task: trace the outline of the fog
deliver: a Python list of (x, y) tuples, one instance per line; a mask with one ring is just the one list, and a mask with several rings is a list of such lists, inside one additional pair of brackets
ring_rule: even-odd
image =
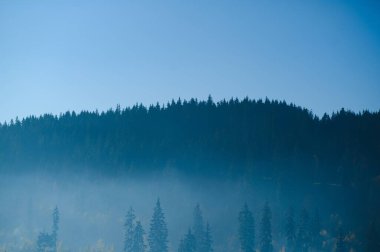
[(44, 231), (49, 232), (52, 224), (51, 216), (53, 209), (57, 206), (60, 213), (60, 219), (58, 236), (62, 249), (70, 251), (84, 251), (90, 247), (103, 242), (108, 246), (114, 247), (115, 251), (121, 251), (123, 244), (125, 214), (130, 207), (134, 208), (137, 219), (141, 221), (146, 233), (149, 231), (149, 225), (155, 203), (159, 197), (164, 212), (169, 232), (169, 251), (176, 251), (181, 238), (192, 225), (192, 216), (194, 207), (199, 204), (202, 210), (204, 220), (210, 223), (216, 251), (228, 251), (238, 245), (237, 236), (237, 215), (244, 202), (257, 203), (258, 210), (263, 204), (267, 195), (255, 191), (251, 188), (236, 181), (195, 179), (191, 180), (182, 178), (175, 174), (166, 173), (159, 175), (126, 177), (110, 178), (91, 175), (77, 176), (68, 174), (62, 175), (33, 174), (3, 175), (0, 179), (0, 197), (2, 204), (0, 211), (0, 238), (5, 246), (11, 251), (22, 248), (26, 251), (34, 246), (39, 232)]
[[(0, 210), (0, 238), (3, 251), (12, 251), (19, 252), (36, 251), (37, 239), (41, 232), (50, 232), (52, 228), (52, 214), (55, 207), (59, 209), (58, 251), (123, 251), (125, 231), (124, 223), (127, 211), (132, 207), (135, 212), (136, 220), (140, 221), (145, 231), (144, 242), (148, 244), (148, 235), (154, 207), (158, 199), (160, 200), (168, 230), (168, 251), (178, 251), (180, 241), (193, 225), (193, 212), (196, 205), (200, 206), (204, 221), (210, 224), (214, 251), (226, 252), (240, 250), (238, 215), (245, 203), (249, 206), (255, 220), (256, 243), (259, 243), (260, 232), (264, 203), (268, 203), (272, 212), (272, 234), (274, 251), (278, 251), (286, 245), (286, 237), (284, 229), (287, 214), (290, 207), (295, 209), (295, 222), (300, 222), (301, 209), (306, 209), (311, 219), (316, 211), (320, 213), (321, 223), (319, 231), (323, 237), (324, 251), (332, 251), (335, 245), (338, 229), (344, 227), (347, 233), (347, 237), (352, 236), (353, 241), (347, 240), (348, 246), (355, 248), (357, 241), (365, 239), (362, 235), (370, 217), (363, 217), (363, 207), (357, 207), (364, 195), (335, 184), (306, 184), (294, 177), (287, 184), (270, 177), (246, 177), (188, 176), (176, 169), (166, 168), (154, 173), (136, 174), (121, 174), (117, 176), (109, 176), (92, 172), (68, 172), (76, 169), (68, 168), (59, 173), (45, 172), (40, 169), (27, 169), (31, 172), (3, 173), (0, 179), (0, 199), (2, 203)], [(373, 195), (376, 199), (377, 192)]]

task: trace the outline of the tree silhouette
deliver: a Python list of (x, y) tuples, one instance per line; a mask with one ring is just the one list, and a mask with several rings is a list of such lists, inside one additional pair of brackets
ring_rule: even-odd
[(164, 214), (161, 207), (160, 202), (160, 200), (158, 199), (155, 207), (150, 226), (150, 230), (148, 238), (149, 247), (149, 251), (152, 252), (167, 252), (168, 250), (168, 232), (165, 220)]
[(53, 212), (53, 219), (52, 232), (51, 236), (52, 234), (53, 243), (54, 247), (54, 251), (57, 251), (58, 232), (59, 228), (59, 211), (57, 206), (56, 206)]
[(181, 241), (179, 247), (178, 252), (195, 252), (196, 250), (196, 239), (194, 235), (192, 233), (190, 228), (185, 236)]
[(202, 252), (213, 252), (213, 243), (211, 233), (211, 229), (209, 223), (206, 223), (206, 227), (205, 232), (203, 239), (202, 246)]
[(133, 242), (132, 251), (135, 252), (145, 252), (146, 245), (145, 244), (144, 239), (144, 235), (145, 233), (142, 226), (140, 221), (137, 221), (136, 224), (134, 232)]
[(127, 252), (132, 252), (134, 251), (134, 247), (135, 229), (135, 216), (134, 211), (132, 207), (131, 206), (126, 215), (124, 226), (125, 230), (124, 243), (124, 251)]
[(271, 212), (268, 202), (266, 202), (264, 207), (261, 221), (260, 226), (260, 252), (271, 252), (273, 251), (272, 238), (271, 217), (272, 219)]
[(195, 247), (197, 252), (202, 252), (203, 250), (203, 241), (205, 233), (204, 227), (204, 223), (201, 209), (200, 208), (199, 204), (197, 204), (194, 210), (193, 215), (193, 229), (195, 240)]
[(40, 252), (57, 252), (58, 228), (59, 230), (59, 212), (57, 207), (54, 208), (52, 216), (53, 218), (52, 230), (51, 234), (45, 232), (41, 232), (38, 237), (37, 240), (37, 251)]
[(239, 221), (239, 237), (241, 250), (244, 252), (251, 252), (255, 251), (255, 234), (254, 219), (252, 214), (247, 205), (248, 204), (244, 204), (243, 209), (240, 211), (238, 219)]
[(296, 237), (296, 224), (294, 218), (294, 210), (291, 206), (288, 211), (287, 213), (286, 220), (285, 229), (285, 233), (287, 245), (287, 247), (289, 251), (294, 251), (295, 247)]

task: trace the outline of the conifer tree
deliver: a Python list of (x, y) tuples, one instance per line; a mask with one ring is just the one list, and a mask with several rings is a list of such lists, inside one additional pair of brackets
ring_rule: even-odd
[(135, 216), (134, 211), (132, 207), (131, 206), (127, 213), (125, 220), (124, 226), (125, 228), (124, 247), (124, 252), (133, 252), (133, 243), (135, 236), (134, 231), (135, 233)]
[(59, 211), (57, 206), (56, 206), (53, 212), (53, 219), (52, 232), (51, 237), (53, 245), (53, 251), (57, 251), (57, 241), (58, 237), (59, 221)]
[(203, 239), (202, 250), (203, 248), (202, 252), (212, 252), (213, 250), (212, 242), (213, 244), (211, 233), (211, 229), (209, 223), (206, 223), (206, 227), (205, 232)]
[(293, 208), (289, 208), (287, 215), (287, 217), (285, 227), (285, 233), (287, 245), (287, 249), (290, 251), (294, 251), (295, 247), (296, 235), (296, 226), (294, 218), (294, 210)]
[(146, 245), (145, 244), (144, 239), (144, 235), (145, 233), (142, 226), (140, 221), (137, 221), (136, 224), (134, 231), (134, 234), (132, 246), (132, 251), (135, 252), (145, 252)]
[(187, 234), (185, 235), (184, 239), (181, 240), (179, 247), (178, 252), (195, 252), (196, 250), (196, 239), (194, 235), (192, 234), (191, 229), (189, 229)]
[(194, 210), (193, 215), (193, 229), (195, 240), (195, 244), (196, 250), (197, 252), (201, 252), (203, 251), (202, 244), (203, 246), (202, 242), (204, 238), (204, 224), (203, 219), (202, 212), (200, 208), (199, 204), (197, 204)]
[(55, 252), (53, 246), (52, 239), (51, 235), (45, 232), (40, 232), (38, 236), (37, 243), (37, 252)]
[(244, 252), (253, 252), (255, 249), (255, 236), (254, 219), (252, 214), (247, 205), (248, 204), (245, 204), (239, 214), (238, 221), (239, 219), (239, 237), (241, 250)]
[(260, 252), (272, 252), (273, 250), (272, 240), (271, 221), (272, 216), (271, 215), (271, 211), (269, 206), (267, 202), (266, 201), (263, 211), (263, 213), (260, 225)]
[(37, 241), (37, 251), (40, 252), (56, 252), (57, 250), (57, 241), (59, 218), (59, 212), (57, 207), (56, 206), (52, 214), (53, 218), (52, 230), (51, 234), (44, 232), (40, 232)]
[(155, 207), (150, 226), (150, 230), (148, 238), (149, 247), (149, 251), (152, 252), (167, 252), (168, 250), (168, 244), (167, 246), (168, 240), (168, 232), (165, 220), (164, 214), (161, 207), (160, 202), (160, 200), (158, 199)]

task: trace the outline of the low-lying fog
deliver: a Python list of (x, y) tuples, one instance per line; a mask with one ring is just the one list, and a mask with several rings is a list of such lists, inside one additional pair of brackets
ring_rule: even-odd
[(137, 218), (141, 222), (146, 233), (149, 233), (149, 226), (155, 204), (159, 197), (165, 216), (169, 233), (169, 251), (177, 251), (179, 241), (192, 225), (194, 207), (199, 203), (202, 211), (204, 220), (210, 223), (214, 244), (215, 251), (230, 251), (238, 245), (237, 234), (238, 223), (237, 216), (244, 202), (248, 202), (259, 213), (268, 195), (256, 190), (250, 190), (240, 183), (228, 181), (197, 180), (191, 181), (179, 178), (173, 174), (168, 174), (164, 176), (145, 178), (132, 177), (108, 178), (97, 178), (93, 176), (57, 176), (33, 174), (27, 175), (3, 175), (0, 179), (0, 199), (2, 207), (0, 209), (0, 238), (3, 244), (9, 249), (28, 251), (36, 242), (38, 235), (41, 231), (51, 232), (53, 209), (57, 206), (60, 213), (58, 239), (64, 249), (71, 251), (83, 251), (100, 243), (114, 247), (115, 251), (122, 251), (124, 232), (123, 226), (127, 210), (133, 206)]
[[(36, 251), (36, 242), (40, 232), (50, 232), (52, 225), (52, 214), (55, 207), (59, 209), (59, 226), (58, 237), (59, 251), (123, 251), (125, 215), (131, 206), (134, 210), (136, 217), (141, 223), (145, 231), (145, 241), (146, 245), (153, 212), (157, 199), (160, 199), (168, 229), (169, 251), (177, 251), (179, 243), (193, 223), (193, 213), (195, 206), (199, 204), (203, 214), (204, 221), (210, 223), (214, 252), (238, 251), (240, 247), (238, 233), (239, 224), (237, 216), (246, 202), (255, 217), (256, 243), (259, 242), (260, 223), (264, 204), (268, 202), (272, 212), (272, 226), (273, 246), (277, 252), (285, 242), (283, 228), (289, 206), (294, 207), (297, 221), (303, 208), (307, 210), (311, 219), (317, 207), (321, 216), (322, 227), (327, 229), (326, 241), (332, 240), (330, 248), (334, 246), (333, 242), (337, 234), (333, 231), (342, 226), (342, 219), (349, 220), (343, 225), (350, 232), (357, 232), (355, 221), (362, 224), (367, 222), (360, 217), (358, 206), (354, 194), (335, 185), (313, 184), (301, 187), (292, 187), (297, 181), (286, 187), (269, 178), (254, 182), (250, 179), (190, 178), (173, 171), (166, 171), (159, 175), (129, 176), (109, 177), (105, 176), (62, 174), (48, 175), (39, 173), (4, 175), (0, 176), (0, 238), (1, 244), (0, 251), (15, 252), (25, 252)], [(104, 249), (95, 250), (100, 247)]]

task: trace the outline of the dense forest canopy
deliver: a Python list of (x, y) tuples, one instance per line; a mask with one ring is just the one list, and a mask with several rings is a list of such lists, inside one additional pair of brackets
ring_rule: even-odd
[(48, 114), (38, 117), (32, 116), (2, 124), (0, 128), (0, 163), (3, 170), (18, 171), (19, 167), (46, 167), (46, 169), (55, 171), (63, 167), (78, 167), (83, 170), (94, 169), (106, 174), (136, 172), (159, 171), (167, 167), (173, 167), (184, 173), (223, 176), (232, 176), (247, 175), (259, 178), (293, 175), (302, 176), (303, 181), (348, 184), (373, 180), (379, 180), (380, 170), (380, 112), (363, 112), (357, 114), (343, 109), (336, 113), (318, 118), (309, 110), (284, 102), (265, 100), (237, 99), (225, 100), (215, 103), (210, 96), (207, 101), (198, 101), (194, 99), (187, 101), (173, 101), (163, 106), (158, 105), (146, 107), (140, 104), (122, 109), (118, 106), (105, 112), (67, 112), (58, 116)]

